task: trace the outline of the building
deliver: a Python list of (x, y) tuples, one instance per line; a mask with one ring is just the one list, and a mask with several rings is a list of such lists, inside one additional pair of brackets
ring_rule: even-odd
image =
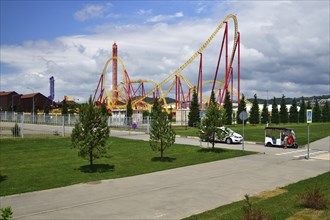
[(41, 93), (21, 94), (16, 93), (18, 92), (13, 91), (7, 92), (3, 91), (1, 92), (0, 93), (0, 110), (3, 111), (15, 111), (32, 112), (33, 110), (37, 111), (44, 110), (47, 105), (50, 108), (52, 101)]
[(14, 91), (8, 91), (10, 92), (2, 91), (0, 93), (0, 111), (12, 111), (13, 107), (17, 105), (20, 95)]

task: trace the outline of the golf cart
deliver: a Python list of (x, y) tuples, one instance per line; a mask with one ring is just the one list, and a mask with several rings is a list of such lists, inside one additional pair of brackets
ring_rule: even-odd
[(286, 148), (288, 147), (293, 148), (298, 148), (298, 145), (296, 141), (296, 138), (294, 130), (290, 128), (272, 127), (266, 127), (265, 130), (265, 146), (270, 147), (274, 146), (278, 146)]

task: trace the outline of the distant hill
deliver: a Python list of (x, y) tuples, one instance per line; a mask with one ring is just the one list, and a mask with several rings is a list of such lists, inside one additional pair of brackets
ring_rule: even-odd
[[(308, 97), (304, 97), (304, 100), (307, 101), (314, 102), (315, 100), (328, 99), (330, 98), (330, 95), (323, 95), (321, 96), (316, 96)], [(285, 98), (286, 102), (286, 104), (291, 104), (294, 98)], [(261, 104), (263, 104), (266, 99), (258, 99), (258, 103)], [(278, 98), (276, 98), (277, 105), (278, 104), (280, 104), (282, 97)], [(296, 98), (297, 103), (300, 103), (302, 97), (298, 97), (300, 98)], [(272, 99), (268, 99), (268, 103), (271, 104), (273, 101), (273, 97)], [(253, 102), (254, 99), (252, 98), (250, 98), (246, 100), (250, 100), (248, 101)]]

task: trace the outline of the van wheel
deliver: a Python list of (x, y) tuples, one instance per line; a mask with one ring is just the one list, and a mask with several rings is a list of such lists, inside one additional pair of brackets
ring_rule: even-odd
[(272, 147), (272, 145), (269, 141), (266, 145), (268, 147)]
[(231, 144), (232, 142), (231, 138), (227, 138), (226, 141), (227, 144)]

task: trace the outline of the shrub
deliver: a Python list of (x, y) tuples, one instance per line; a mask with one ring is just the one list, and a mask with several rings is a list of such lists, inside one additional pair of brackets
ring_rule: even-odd
[(326, 208), (327, 204), (327, 201), (319, 186), (315, 186), (315, 187), (307, 189), (307, 191), (303, 194), (298, 195), (298, 199), (301, 205), (306, 208), (318, 209), (318, 210)]
[(12, 129), (11, 128), (12, 134), (14, 137), (19, 137), (20, 135), (20, 128), (16, 122), (15, 125)]
[(248, 195), (245, 195), (245, 199), (246, 205), (242, 207), (243, 211), (243, 220), (265, 220), (269, 219), (261, 208), (254, 208), (252, 207), (252, 203)]
[(11, 207), (4, 207), (6, 208), (2, 208), (1, 211), (1, 220), (10, 220), (12, 217), (13, 212), (12, 211)]

